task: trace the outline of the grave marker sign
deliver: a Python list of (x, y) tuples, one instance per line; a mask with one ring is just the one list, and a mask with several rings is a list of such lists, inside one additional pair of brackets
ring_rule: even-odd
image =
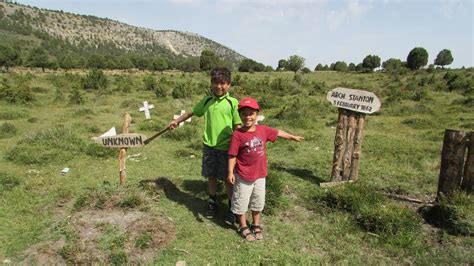
[(328, 92), (327, 98), (334, 106), (345, 109), (357, 112), (370, 114), (375, 112), (379, 110), (381, 105), (380, 101), (374, 93), (366, 91), (350, 89), (346, 88), (338, 87)]
[(139, 108), (140, 113), (141, 112), (144, 112), (145, 114), (145, 118), (147, 119), (151, 119), (150, 113), (150, 109), (153, 109), (154, 107), (154, 105), (152, 104), (149, 105), (147, 101), (145, 101), (143, 102), (144, 106)]
[(338, 121), (334, 143), (335, 147), (334, 152), (331, 176), (331, 183), (339, 183), (357, 180), (358, 174), (363, 136), (363, 129), (365, 122), (365, 115), (373, 113), (379, 110), (381, 105), (377, 96), (371, 92), (344, 88), (336, 88), (328, 92), (327, 97), (331, 104), (339, 108), (339, 112)]

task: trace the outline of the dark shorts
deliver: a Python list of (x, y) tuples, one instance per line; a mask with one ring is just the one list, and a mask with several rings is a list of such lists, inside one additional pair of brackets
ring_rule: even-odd
[(223, 181), (227, 181), (228, 159), (228, 151), (218, 150), (210, 147), (206, 145), (203, 145), (202, 171), (201, 175), (208, 178), (211, 177), (216, 177)]

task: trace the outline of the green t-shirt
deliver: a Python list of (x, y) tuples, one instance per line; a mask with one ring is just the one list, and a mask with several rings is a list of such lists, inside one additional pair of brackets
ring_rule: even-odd
[(208, 146), (218, 150), (228, 150), (230, 143), (234, 125), (241, 124), (241, 120), (238, 111), (238, 101), (227, 93), (225, 95), (220, 97), (210, 96), (205, 97), (192, 108), (193, 115), (200, 117), (204, 115), (204, 126), (203, 143)]

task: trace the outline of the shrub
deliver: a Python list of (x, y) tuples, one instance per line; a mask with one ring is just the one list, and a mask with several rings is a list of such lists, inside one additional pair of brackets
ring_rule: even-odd
[(116, 76), (115, 81), (115, 85), (117, 90), (125, 93), (129, 93), (131, 92), (133, 87), (133, 83), (132, 79), (128, 76)]
[(31, 89), (28, 83), (24, 80), (20, 80), (16, 86), (14, 87), (11, 86), (7, 79), (3, 78), (0, 84), (0, 99), (4, 100), (10, 103), (25, 104), (32, 103), (35, 99)]
[(153, 75), (148, 75), (143, 78), (144, 90), (151, 91), (155, 91), (157, 88), (157, 82)]
[(12, 124), (7, 122), (4, 122), (0, 127), (0, 138), (6, 138), (10, 137), (15, 136), (17, 132), (17, 128)]
[(167, 88), (165, 84), (158, 84), (155, 89), (154, 92), (157, 98), (163, 98), (167, 96), (168, 94), (169, 89)]
[(172, 97), (176, 99), (181, 98), (188, 98), (190, 97), (192, 93), (192, 89), (190, 83), (180, 82), (176, 84), (176, 85), (172, 92)]
[(104, 92), (105, 93), (106, 88), (107, 90), (108, 82), (107, 78), (105, 75), (102, 70), (94, 68), (89, 70), (88, 74), (82, 79), (82, 84), (84, 89), (89, 90), (96, 90), (100, 92)]
[(84, 94), (80, 91), (78, 87), (74, 86), (69, 97), (69, 103), (73, 104), (78, 105), (84, 104), (86, 102), (86, 98)]

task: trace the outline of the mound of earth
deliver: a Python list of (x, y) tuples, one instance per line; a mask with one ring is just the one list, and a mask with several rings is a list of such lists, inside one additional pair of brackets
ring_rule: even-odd
[[(158, 251), (175, 238), (175, 230), (170, 220), (143, 210), (148, 208), (125, 209), (110, 205), (106, 208), (102, 209), (87, 206), (72, 214), (60, 219), (50, 230), (53, 234), (60, 234), (59, 239), (40, 243), (30, 247), (23, 254), (21, 264), (42, 264), (46, 265), (71, 264), (92, 264), (101, 263), (121, 264), (128, 263), (132, 264), (151, 263)], [(117, 195), (113, 195), (109, 199), (115, 201)]]

